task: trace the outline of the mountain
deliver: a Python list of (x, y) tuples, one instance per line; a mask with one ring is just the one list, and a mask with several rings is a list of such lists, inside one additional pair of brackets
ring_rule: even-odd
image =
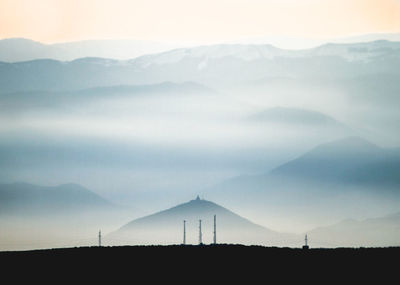
[(314, 181), (329, 182), (337, 184), (352, 184), (368, 186), (384, 186), (396, 188), (400, 185), (400, 154), (395, 151), (382, 149), (367, 141), (358, 137), (351, 137), (337, 141), (321, 145), (308, 152), (294, 160), (278, 167), (271, 171), (271, 175), (278, 176), (283, 176), (292, 179), (299, 179), (305, 181)]
[(267, 186), (267, 182), (271, 185), (285, 183), (289, 185), (292, 183), (308, 183), (339, 185), (373, 187), (387, 187), (395, 191), (400, 184), (400, 154), (398, 150), (384, 149), (377, 146), (364, 139), (357, 137), (348, 137), (342, 139), (320, 145), (300, 156), (273, 169), (267, 173), (256, 175), (247, 175), (235, 177), (222, 184), (227, 189), (232, 186), (232, 190), (241, 188), (252, 189), (259, 191)]
[(36, 60), (12, 63), (0, 62), (0, 86), (3, 93), (30, 90), (73, 90), (91, 88), (100, 86), (153, 84), (167, 81), (176, 82), (182, 82), (187, 81), (196, 82), (210, 86), (227, 85), (231, 86), (246, 83), (265, 78), (294, 78), (304, 80), (308, 78), (354, 78), (360, 76), (379, 74), (390, 74), (398, 76), (400, 74), (398, 69), (400, 42), (393, 42), (382, 41), (368, 43), (343, 45), (335, 44), (323, 46), (314, 49), (298, 51), (283, 50), (267, 45), (224, 45), (204, 46), (192, 48), (178, 49), (156, 54), (146, 55), (130, 60), (116, 60), (100, 58), (85, 58), (63, 62), (47, 59)]
[(329, 42), (342, 43), (354, 43), (367, 42), (384, 40), (391, 41), (400, 41), (400, 33), (375, 33), (373, 34), (367, 34), (336, 39)]
[(20, 38), (10, 38), (6, 39), (0, 40), (0, 61), (8, 62), (25, 61), (36, 59), (47, 58), (54, 58), (59, 51), (57, 49), (53, 50), (47, 46), (41, 43), (32, 40)]
[(244, 212), (252, 214), (255, 210), (259, 212), (258, 216), (250, 216), (254, 219), (269, 219), (274, 227), (280, 230), (290, 231), (294, 229), (299, 230), (298, 226), (305, 230), (304, 225), (311, 227), (351, 217), (361, 218), (372, 215), (378, 216), (388, 212), (397, 210), (400, 197), (399, 187), (400, 183), (400, 153), (396, 150), (381, 148), (363, 139), (356, 137), (351, 137), (317, 146), (308, 152), (265, 173), (250, 175), (237, 176), (204, 190), (205, 194), (216, 201), (224, 200), (226, 204), (232, 207), (240, 207)]
[(393, 41), (400, 41), (400, 33), (378, 33), (374, 34), (365, 34), (361, 35), (342, 38), (320, 39), (298, 37), (282, 36), (249, 37), (228, 42), (234, 44), (270, 44), (279, 48), (292, 50), (309, 49), (326, 44), (333, 43), (341, 44), (352, 43), (356, 43), (378, 41), (382, 40)]
[(288, 234), (281, 234), (255, 224), (227, 209), (210, 201), (203, 200), (198, 197), (196, 199), (163, 211), (141, 218), (131, 221), (109, 236), (109, 240), (114, 241), (131, 243), (162, 244), (178, 244), (182, 242), (183, 234), (183, 221), (186, 220), (186, 231), (187, 243), (197, 244), (199, 235), (199, 220), (202, 220), (203, 243), (211, 243), (213, 235), (213, 218), (216, 214), (217, 224), (217, 238), (219, 243), (237, 243), (252, 244), (256, 243), (271, 244), (283, 244), (286, 242), (293, 242), (296, 238)]
[(83, 211), (106, 210), (112, 210), (115, 206), (111, 203), (93, 192), (77, 184), (65, 184), (57, 186), (41, 186), (24, 183), (15, 183), (11, 184), (0, 184), (0, 215), (15, 215), (13, 216), (26, 215), (32, 216), (39, 215), (46, 215), (50, 214), (49, 219), (54, 215), (72, 213), (78, 214)]
[(400, 212), (382, 217), (363, 220), (348, 219), (330, 226), (316, 228), (308, 232), (308, 234), (315, 246), (322, 245), (331, 247), (346, 246), (353, 246), (358, 247), (362, 246), (369, 247), (373, 246), (375, 247), (400, 246)]
[[(165, 43), (140, 40), (130, 40), (126, 39), (116, 40), (89, 40), (49, 44), (39, 42), (24, 38), (8, 38), (0, 40), (0, 61), (11, 62), (29, 61), (39, 59), (51, 59), (63, 61), (69, 61), (86, 57), (94, 57), (111, 58), (121, 60), (125, 60), (135, 58), (143, 55), (163, 52), (174, 49), (181, 48), (186, 44)], [(369, 34), (346, 38), (327, 40), (304, 39), (300, 38), (280, 37), (250, 38), (229, 42), (230, 45), (240, 44), (244, 46), (249, 46), (256, 45), (260, 46), (265, 45), (277, 47), (275, 52), (284, 53), (284, 50), (290, 50), (293, 45), (296, 49), (309, 50), (315, 47), (331, 43), (340, 44), (356, 44), (377, 41), (400, 41), (400, 34)]]
[(119, 59), (131, 59), (146, 54), (160, 52), (178, 47), (178, 45), (153, 42), (149, 41), (129, 40), (92, 40), (71, 42), (51, 44), (45, 44), (28, 39), (20, 38), (9, 38), (0, 40), (0, 61), (11, 62), (29, 61), (39, 59), (51, 59), (63, 61), (68, 61), (85, 57), (97, 57)]
[(341, 43), (331, 43), (323, 45), (308, 51), (309, 55), (316, 56), (329, 56), (340, 57), (350, 61), (365, 61), (363, 62), (371, 61), (378, 57), (388, 58), (393, 57), (398, 57), (399, 48), (400, 48), (399, 42), (393, 42), (385, 40), (377, 40), (377, 41), (353, 43), (349, 43), (345, 44)]

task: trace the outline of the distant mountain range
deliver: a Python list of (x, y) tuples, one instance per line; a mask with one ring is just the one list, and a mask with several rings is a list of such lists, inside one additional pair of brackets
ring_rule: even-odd
[(63, 62), (50, 59), (44, 59), (13, 63), (0, 62), (0, 85), (2, 92), (10, 92), (38, 90), (76, 90), (104, 86), (153, 84), (167, 81), (176, 82), (190, 81), (212, 86), (223, 84), (242, 84), (261, 79), (281, 77), (288, 78), (314, 79), (323, 78), (336, 78), (340, 73), (340, 78), (347, 77), (360, 77), (379, 73), (394, 74), (398, 76), (400, 72), (397, 67), (400, 61), (400, 42), (377, 41), (368, 43), (350, 44), (330, 44), (309, 50), (293, 51), (283, 50), (267, 45), (224, 45), (204, 46), (192, 48), (178, 49), (156, 54), (146, 55), (130, 60), (118, 60), (99, 58), (83, 58), (71, 61)]
[(45, 44), (25, 38), (9, 38), (0, 40), (0, 61), (11, 62), (27, 61), (39, 59), (51, 59), (63, 61), (68, 61), (85, 57), (96, 57), (120, 59), (131, 59), (146, 54), (160, 52), (179, 47), (178, 45), (172, 44), (153, 42), (149, 41), (129, 40), (92, 40), (71, 42), (51, 44)]
[[(27, 61), (39, 59), (53, 59), (63, 61), (68, 61), (86, 57), (92, 57), (111, 58), (121, 60), (132, 59), (147, 54), (158, 53), (187, 46), (187, 44), (165, 43), (151, 41), (122, 39), (120, 40), (89, 40), (50, 44), (46, 44), (24, 38), (9, 38), (0, 40), (0, 61), (9, 62), (14, 62)], [(325, 40), (302, 39), (286, 37), (267, 37), (249, 38), (230, 42), (226, 44), (255, 45), (273, 45), (280, 49), (290, 49), (291, 44), (296, 49), (311, 49), (318, 46), (322, 46), (330, 43), (339, 44), (348, 44), (361, 43), (386, 40), (391, 41), (400, 41), (400, 34), (367, 34), (348, 38)]]
[(51, 187), (41, 186), (25, 183), (15, 183), (11, 184), (0, 184), (0, 216), (25, 216), (30, 217), (46, 215), (50, 219), (57, 215), (79, 215), (83, 212), (110, 210), (115, 210), (116, 206), (93, 192), (77, 184), (65, 184)]
[(266, 244), (272, 245), (293, 243), (296, 239), (294, 235), (278, 233), (264, 227), (257, 225), (227, 209), (210, 201), (204, 200), (198, 198), (174, 207), (142, 218), (136, 219), (123, 226), (117, 231), (111, 234), (107, 237), (112, 242), (132, 244), (178, 244), (183, 242), (183, 221), (186, 220), (186, 239), (188, 244), (197, 244), (199, 241), (199, 220), (202, 219), (202, 241), (207, 244), (212, 243), (213, 237), (213, 218), (216, 214), (217, 226), (217, 239), (218, 243)]
[(273, 45), (282, 49), (308, 49), (323, 45), (329, 43), (336, 43), (341, 44), (356, 43), (376, 41), (381, 40), (396, 41), (400, 41), (400, 33), (377, 33), (373, 34), (367, 34), (355, 36), (346, 37), (342, 38), (322, 39), (304, 38), (285, 36), (276, 36), (254, 37), (249, 37), (242, 39), (228, 42), (234, 44), (269, 44)]

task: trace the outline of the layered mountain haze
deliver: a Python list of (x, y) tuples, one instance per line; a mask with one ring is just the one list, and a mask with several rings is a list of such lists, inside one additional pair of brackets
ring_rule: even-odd
[(11, 92), (25, 90), (70, 90), (88, 88), (99, 86), (142, 84), (152, 84), (167, 81), (179, 82), (186, 81), (193, 81), (207, 85), (214, 86), (238, 84), (267, 77), (322, 78), (331, 77), (340, 74), (338, 78), (362, 76), (385, 72), (390, 72), (399, 75), (396, 65), (400, 59), (399, 54), (400, 44), (396, 42), (378, 41), (377, 42), (354, 44), (331, 44), (304, 51), (293, 51), (283, 50), (267, 45), (217, 45), (173, 50), (158, 54), (146, 55), (129, 60), (118, 60), (104, 59), (91, 57), (64, 62), (47, 59), (13, 63), (1, 62), (0, 69), (2, 92)]
[[(143, 44), (146, 51), (136, 57), (138, 43), (132, 43), (132, 51), (115, 50), (119, 57), (112, 55), (111, 42), (89, 42), (60, 45), (45, 45), (23, 40), (0, 41), (0, 107), (0, 217), (2, 225), (9, 230), (2, 239), (7, 248), (29, 247), (25, 237), (30, 228), (37, 228), (37, 242), (44, 237), (49, 245), (70, 229), (80, 237), (64, 243), (75, 246), (82, 237), (95, 242), (100, 228), (110, 244), (182, 243), (182, 221), (187, 219), (188, 243), (198, 243), (198, 219), (203, 219), (204, 243), (212, 242), (212, 217), (217, 214), (218, 242), (299, 246), (306, 231), (321, 246), (335, 246), (345, 244), (330, 226), (347, 219), (356, 220), (343, 230), (340, 223), (336, 229), (350, 237), (354, 228), (371, 233), (362, 240), (362, 234), (349, 241), (349, 245), (394, 245), (397, 238), (396, 219), (376, 224), (369, 222), (399, 212), (400, 192), (399, 112), (400, 96), (400, 42), (383, 40), (351, 43), (331, 43), (303, 50), (285, 50), (266, 44), (221, 44), (150, 51), (151, 45)], [(385, 231), (385, 237), (379, 238), (372, 234), (375, 226)], [(195, 200), (181, 204), (199, 194), (208, 200)], [(33, 185), (65, 185), (47, 188)], [(14, 62), (16, 57), (31, 60)], [(17, 181), (24, 181), (32, 184), (12, 184)], [(283, 232), (302, 234), (294, 237)]]

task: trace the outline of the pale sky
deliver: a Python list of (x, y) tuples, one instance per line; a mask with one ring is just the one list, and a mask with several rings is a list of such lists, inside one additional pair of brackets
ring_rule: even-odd
[(133, 39), (163, 41), (177, 41), (216, 42), (233, 40), (246, 37), (265, 36), (286, 36), (316, 38), (329, 38), (350, 36), (371, 33), (387, 33), (400, 32), (400, 0), (395, 0), (0, 0), (0, 38), (23, 37), (48, 43), (90, 39)]

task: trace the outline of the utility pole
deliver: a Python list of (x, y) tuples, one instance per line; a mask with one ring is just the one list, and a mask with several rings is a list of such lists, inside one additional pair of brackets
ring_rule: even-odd
[(101, 230), (99, 230), (98, 239), (98, 246), (101, 247)]
[(184, 220), (183, 223), (183, 245), (186, 245), (186, 220)]
[(214, 224), (213, 239), (213, 243), (215, 246), (216, 242), (216, 215), (214, 215)]
[(199, 245), (200, 245), (204, 244), (202, 242), (202, 230), (201, 225), (202, 221), (200, 218), (199, 223)]

